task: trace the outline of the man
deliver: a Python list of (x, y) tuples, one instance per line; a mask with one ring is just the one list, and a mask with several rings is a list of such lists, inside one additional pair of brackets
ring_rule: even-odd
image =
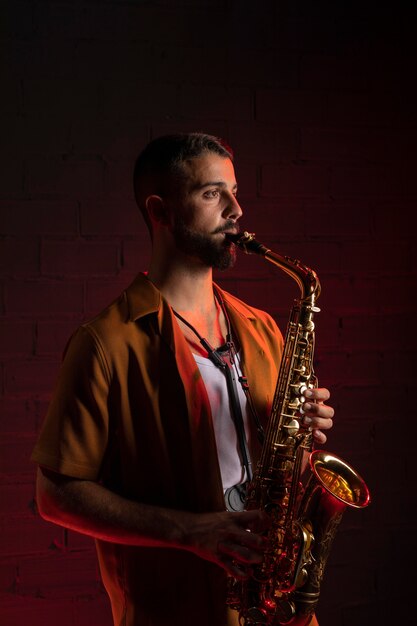
[[(79, 329), (69, 342), (52, 404), (33, 457), (38, 463), (38, 506), (43, 518), (95, 537), (103, 581), (111, 600), (115, 626), (220, 626), (237, 621), (237, 613), (225, 609), (226, 574), (243, 578), (252, 564), (260, 562), (265, 543), (260, 533), (268, 523), (263, 511), (225, 512), (223, 491), (246, 479), (250, 471), (249, 462), (244, 463), (244, 449), (255, 463), (260, 447), (256, 440), (256, 419), (265, 424), (274, 392), (282, 349), (282, 337), (270, 316), (250, 307), (213, 285), (212, 268), (226, 269), (234, 263), (235, 246), (227, 240), (226, 233), (236, 233), (242, 212), (236, 197), (237, 189), (231, 151), (217, 138), (198, 133), (162, 137), (150, 143), (138, 158), (135, 169), (135, 195), (151, 233), (152, 251), (148, 274), (140, 274), (131, 286), (96, 318)], [(236, 379), (247, 377), (250, 396), (247, 402), (241, 384), (237, 392), (245, 433), (237, 432), (232, 419), (223, 370), (209, 371), (211, 347), (222, 347)], [(311, 391), (312, 402), (305, 404), (305, 424), (312, 426), (316, 443), (326, 442), (324, 431), (332, 426), (333, 409), (324, 404), (330, 394), (324, 389)]]

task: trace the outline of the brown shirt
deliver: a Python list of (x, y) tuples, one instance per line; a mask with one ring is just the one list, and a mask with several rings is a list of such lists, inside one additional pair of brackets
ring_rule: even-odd
[[(145, 275), (140, 274), (128, 289), (96, 318), (80, 327), (69, 342), (61, 369), (56, 390), (32, 458), (41, 465), (59, 473), (77, 478), (97, 481), (124, 497), (151, 504), (198, 512), (224, 510), (222, 487), (208, 397), (197, 366), (169, 305)], [(220, 568), (181, 550), (140, 548), (96, 541), (103, 580), (111, 599), (114, 619), (117, 626), (222, 626), (225, 622), (225, 575)], [(221, 292), (241, 349), (243, 372), (247, 376), (256, 409), (261, 420), (267, 420), (272, 402), (282, 351), (282, 338), (272, 318), (265, 313), (248, 306), (226, 292)]]

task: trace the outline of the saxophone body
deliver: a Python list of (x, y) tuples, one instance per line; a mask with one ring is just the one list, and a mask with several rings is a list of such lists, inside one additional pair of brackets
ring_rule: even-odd
[[(315, 334), (313, 317), (319, 310), (316, 305), (320, 292), (320, 283), (316, 273), (296, 260), (276, 254), (255, 240), (254, 234), (245, 233), (226, 237), (245, 252), (259, 254), (291, 276), (300, 287), (300, 298), (296, 300), (291, 311), (285, 338), (284, 350), (270, 416), (260, 457), (253, 478), (249, 484), (245, 504), (245, 510), (263, 509), (271, 519), (269, 530), (265, 532), (267, 546), (262, 563), (254, 567), (250, 577), (245, 580), (229, 579), (228, 605), (239, 612), (239, 623), (246, 626), (307, 626), (312, 619), (318, 600), (325, 566), (338, 525), (347, 506), (361, 508), (367, 505), (370, 499), (366, 484), (353, 468), (337, 456), (322, 450), (312, 451), (312, 432), (302, 425), (302, 407), (305, 390), (318, 386), (313, 367)], [(309, 469), (302, 475), (303, 461), (309, 455)]]

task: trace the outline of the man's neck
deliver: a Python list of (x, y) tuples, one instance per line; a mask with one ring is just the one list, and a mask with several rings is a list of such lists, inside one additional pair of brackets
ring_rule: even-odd
[(174, 262), (166, 263), (166, 267), (161, 267), (160, 264), (151, 264), (148, 273), (148, 278), (155, 284), (172, 307), (179, 312), (188, 312), (208, 316), (213, 312), (214, 306), (212, 272), (211, 268), (195, 267)]
[[(172, 307), (177, 312), (203, 336), (212, 346), (216, 347), (225, 343), (227, 332), (227, 323), (222, 311), (215, 299), (213, 290), (212, 269), (178, 264), (174, 260), (164, 268), (157, 264), (151, 265), (147, 277), (155, 284)], [(207, 356), (194, 332), (180, 320), (177, 320), (193, 352)]]

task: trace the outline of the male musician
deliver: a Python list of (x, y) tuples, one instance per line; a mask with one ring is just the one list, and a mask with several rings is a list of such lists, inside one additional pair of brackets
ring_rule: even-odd
[[(111, 600), (115, 626), (221, 626), (237, 622), (237, 613), (226, 609), (226, 574), (242, 579), (261, 558), (265, 545), (260, 533), (269, 525), (264, 511), (235, 512), (225, 511), (224, 491), (246, 480), (259, 455), (258, 423), (265, 424), (272, 401), (282, 349), (282, 338), (271, 317), (219, 289), (212, 281), (212, 268), (228, 269), (235, 261), (235, 246), (227, 240), (226, 233), (237, 233), (242, 210), (237, 200), (237, 188), (231, 151), (217, 138), (198, 133), (162, 137), (150, 143), (140, 155), (135, 166), (135, 196), (152, 236), (152, 254), (147, 275), (141, 273), (122, 295), (93, 320), (81, 326), (68, 344), (57, 387), (33, 459), (39, 463), (37, 499), (42, 517), (95, 538), (103, 581)], [(326, 389), (309, 391), (310, 402), (304, 404), (304, 424), (312, 427), (316, 443), (326, 442), (324, 431), (332, 426), (333, 409), (323, 404), (330, 396)], [(239, 412), (244, 424), (243, 433), (236, 425)]]

